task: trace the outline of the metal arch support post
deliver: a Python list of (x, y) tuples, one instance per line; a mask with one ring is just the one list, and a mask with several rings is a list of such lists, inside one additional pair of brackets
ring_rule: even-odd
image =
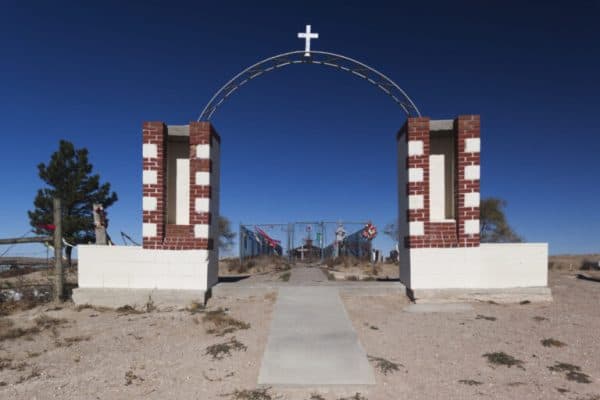
[(285, 66), (306, 63), (325, 65), (350, 73), (365, 80), (382, 91), (395, 101), (408, 116), (421, 116), (420, 111), (404, 90), (388, 77), (374, 68), (349, 57), (338, 54), (322, 51), (310, 51), (310, 57), (306, 57), (304, 51), (292, 51), (267, 58), (247, 68), (232, 78), (215, 93), (200, 114), (197, 121), (209, 121), (215, 112), (223, 103), (229, 97), (242, 86), (251, 80), (268, 72), (280, 69)]

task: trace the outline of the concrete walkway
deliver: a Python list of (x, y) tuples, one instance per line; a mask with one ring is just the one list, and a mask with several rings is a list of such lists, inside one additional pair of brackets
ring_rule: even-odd
[[(260, 370), (258, 384), (265, 385), (287, 386), (291, 387), (302, 386), (317, 387), (335, 385), (370, 385), (375, 384), (374, 374), (346, 312), (336, 287), (326, 286), (313, 286), (296, 286), (280, 287), (267, 344)], [(319, 279), (317, 274), (307, 271), (293, 271), (291, 282), (296, 272), (301, 272), (295, 279), (301, 281)], [(314, 269), (315, 273), (323, 273), (317, 269)]]

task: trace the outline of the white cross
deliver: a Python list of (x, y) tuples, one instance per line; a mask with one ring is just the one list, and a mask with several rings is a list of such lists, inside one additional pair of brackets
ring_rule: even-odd
[(320, 34), (316, 33), (311, 33), (311, 25), (306, 25), (306, 32), (302, 32), (298, 33), (298, 38), (305, 39), (305, 52), (304, 56), (306, 57), (310, 57), (310, 40), (313, 39), (318, 39)]

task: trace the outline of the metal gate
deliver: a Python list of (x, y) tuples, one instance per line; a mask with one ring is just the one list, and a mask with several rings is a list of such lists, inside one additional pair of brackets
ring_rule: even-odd
[(362, 232), (367, 222), (321, 221), (302, 221), (298, 222), (265, 224), (240, 224), (239, 231), (239, 256), (241, 262), (255, 257), (264, 256), (283, 257), (291, 263), (321, 263), (330, 258), (345, 256), (368, 260), (371, 256), (371, 241), (364, 238)]

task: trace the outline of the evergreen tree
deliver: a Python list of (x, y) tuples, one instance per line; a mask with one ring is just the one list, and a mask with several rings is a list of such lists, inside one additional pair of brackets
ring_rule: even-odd
[[(87, 243), (94, 240), (93, 203), (101, 204), (106, 209), (117, 201), (117, 194), (110, 191), (110, 183), (100, 184), (100, 176), (92, 173), (93, 166), (88, 162), (88, 149), (76, 149), (73, 144), (64, 140), (60, 140), (58, 152), (53, 153), (48, 164), (40, 163), (38, 166), (39, 176), (48, 186), (38, 190), (34, 202), (34, 210), (28, 212), (30, 223), (37, 234), (51, 235), (52, 233), (47, 226), (53, 223), (53, 197), (61, 198), (62, 206), (62, 230), (63, 238), (68, 242), (74, 244)], [(66, 253), (69, 266), (71, 265), (71, 247), (66, 247)]]

